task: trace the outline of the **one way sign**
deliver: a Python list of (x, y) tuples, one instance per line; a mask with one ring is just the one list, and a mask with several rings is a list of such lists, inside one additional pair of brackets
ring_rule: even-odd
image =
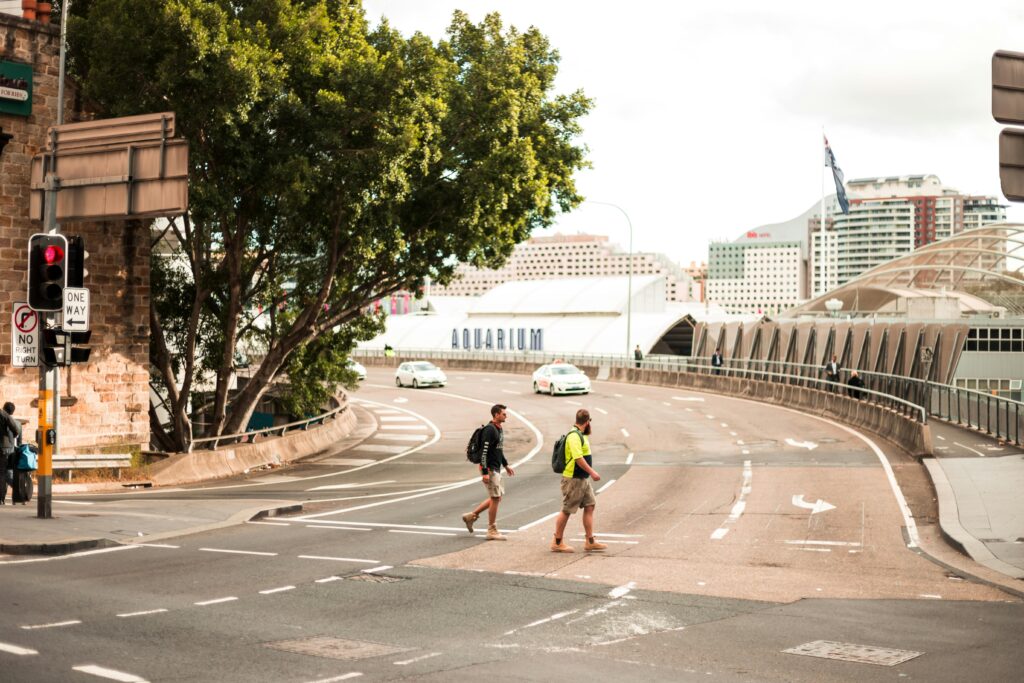
[(67, 332), (83, 332), (90, 330), (90, 297), (89, 290), (85, 288), (74, 288), (66, 287), (63, 291), (63, 317), (62, 328)]

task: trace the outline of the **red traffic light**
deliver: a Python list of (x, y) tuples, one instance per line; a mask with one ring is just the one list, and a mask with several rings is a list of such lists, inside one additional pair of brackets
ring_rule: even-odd
[(60, 246), (54, 245), (48, 245), (44, 250), (44, 260), (49, 265), (62, 261), (64, 258), (64, 251)]

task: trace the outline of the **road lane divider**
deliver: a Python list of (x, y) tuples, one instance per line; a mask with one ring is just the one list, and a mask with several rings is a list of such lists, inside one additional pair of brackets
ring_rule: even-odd
[(744, 461), (740, 496), (732, 508), (729, 515), (723, 524), (711, 534), (711, 540), (720, 540), (728, 534), (731, 526), (737, 523), (745, 510), (746, 504), (746, 498), (752, 489), (752, 464), (750, 460)]
[(158, 608), (154, 609), (134, 612), (117, 614), (116, 616), (120, 618), (130, 618), (140, 616), (144, 616), (167, 612), (169, 610), (165, 608)]
[(71, 668), (75, 671), (110, 680), (118, 681), (122, 683), (148, 683), (147, 680), (133, 674), (92, 664), (80, 665)]
[(0, 652), (4, 652), (15, 655), (20, 656), (37, 655), (39, 652), (33, 649), (19, 646), (8, 643), (0, 642)]
[(228, 597), (219, 598), (203, 601), (194, 602), (193, 604), (196, 606), (205, 606), (224, 603), (231, 602), (239, 599), (235, 596), (226, 596)]
[(267, 595), (279, 593), (288, 591), (293, 590), (296, 588), (294, 585), (289, 585), (276, 588), (259, 591), (259, 594), (263, 595)]
[(37, 630), (53, 628), (57, 628), (81, 624), (81, 620), (67, 620), (65, 621), (34, 625), (23, 625), (19, 627), (24, 630)]
[(277, 555), (279, 553), (262, 551), (253, 551), (230, 549), (200, 547), (199, 551), (220, 553), (245, 555), (264, 556), (272, 557)]
[(303, 559), (317, 560), (341, 562), (345, 562), (361, 564), (379, 564), (381, 561), (366, 559), (328, 556), (308, 555), (299, 555), (298, 558)]

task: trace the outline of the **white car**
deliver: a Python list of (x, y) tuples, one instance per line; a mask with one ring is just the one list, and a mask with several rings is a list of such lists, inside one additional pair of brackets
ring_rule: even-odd
[(437, 386), (444, 387), (448, 381), (444, 372), (432, 363), (424, 361), (403, 362), (397, 369), (395, 375), (395, 384), (399, 387), (410, 385), (415, 388), (430, 386)]
[(366, 369), (362, 364), (352, 359), (349, 359), (346, 364), (346, 368), (356, 373), (358, 380), (365, 380), (367, 377)]
[(576, 393), (585, 394), (591, 391), (591, 383), (589, 379), (581, 370), (570, 364), (562, 363), (556, 363), (542, 366), (532, 374), (533, 392), (538, 393), (548, 392), (552, 395)]

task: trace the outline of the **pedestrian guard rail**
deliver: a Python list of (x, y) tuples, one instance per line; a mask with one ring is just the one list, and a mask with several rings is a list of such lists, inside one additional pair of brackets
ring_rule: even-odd
[(347, 409), (347, 404), (344, 404), (318, 415), (281, 425), (238, 433), (193, 439), (189, 445), (188, 452), (195, 450), (195, 445), (206, 444), (207, 450), (215, 450), (220, 446), (253, 443), (261, 437), (274, 436), (282, 436), (291, 431), (302, 431), (307, 430), (312, 426), (322, 424), (337, 417)]
[(369, 364), (393, 366), (409, 360), (432, 360), (463, 369), (498, 369), (530, 375), (539, 365), (561, 362), (577, 365), (597, 378), (688, 388), (731, 395), (796, 408), (806, 412), (832, 417), (891, 439), (915, 455), (931, 454), (932, 450), (925, 391), (914, 392), (915, 384), (896, 381), (907, 378), (885, 377), (873, 372), (863, 388), (853, 388), (823, 378), (823, 367), (803, 364), (762, 361), (726, 361), (721, 368), (712, 367), (709, 359), (653, 355), (638, 361), (628, 356), (566, 353), (449, 351), (404, 349), (395, 356), (386, 356), (382, 351), (360, 350), (353, 354)]

